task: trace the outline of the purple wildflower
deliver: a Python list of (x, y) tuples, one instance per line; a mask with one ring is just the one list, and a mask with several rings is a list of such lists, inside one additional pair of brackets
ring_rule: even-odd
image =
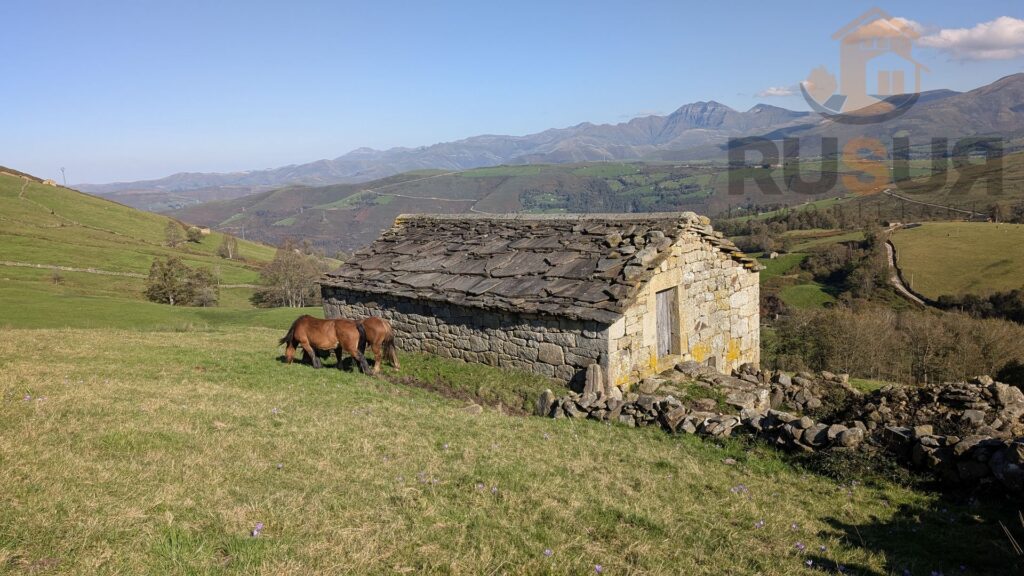
[(740, 484), (733, 487), (729, 490), (735, 494), (742, 494), (744, 495), (749, 494), (749, 490), (744, 484)]
[(765, 520), (763, 519), (759, 519), (754, 525), (755, 529), (760, 529), (764, 528), (765, 524)]
[(791, 523), (790, 529), (793, 531), (795, 531), (799, 529), (799, 527), (797, 523)]
[(602, 565), (598, 564), (594, 567), (594, 572), (599, 574), (603, 572), (603, 568)]
[(450, 444), (446, 443), (443, 446), (444, 451), (449, 449), (449, 445)]
[(837, 569), (839, 573), (845, 573), (846, 569), (846, 568), (844, 565), (840, 564)]
[(492, 494), (497, 494), (498, 492), (498, 488), (497, 486), (493, 486), (491, 489)]
[(797, 550), (801, 552), (805, 551), (806, 547), (803, 543), (798, 541), (794, 546)]
[(276, 407), (273, 407), (271, 411), (272, 414), (275, 415), (279, 414), (280, 410)]
[(24, 397), (25, 402), (26, 401), (30, 401), (31, 400), (31, 396), (30, 394), (26, 394)]
[(550, 557), (553, 555), (553, 551), (550, 549), (545, 549), (543, 553), (545, 557)]
[(944, 576), (943, 572), (940, 570), (935, 570), (931, 571), (931, 576)]
[(820, 551), (823, 552), (827, 551), (827, 547), (824, 545), (820, 545), (819, 548)]
[(810, 559), (809, 559), (805, 561), (805, 563), (808, 567), (812, 567), (814, 562)]
[(262, 522), (257, 522), (250, 535), (255, 538), (260, 536), (262, 531), (263, 531), (264, 525)]
[(276, 467), (278, 470), (283, 469), (283, 465), (282, 463), (278, 463), (276, 466)]
[(545, 440), (549, 440), (550, 439), (550, 435), (548, 433), (544, 433), (543, 435), (543, 439)]
[(476, 485), (476, 489), (479, 491), (481, 491), (485, 489), (485, 485), (482, 483), (477, 483)]

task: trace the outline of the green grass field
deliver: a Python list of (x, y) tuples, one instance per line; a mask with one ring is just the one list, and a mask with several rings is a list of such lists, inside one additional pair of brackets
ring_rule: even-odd
[[(803, 472), (767, 446), (669, 436), (656, 429), (627, 429), (595, 422), (511, 416), (490, 408), (476, 416), (463, 411), (464, 402), (384, 379), (278, 363), (277, 330), (250, 328), (203, 332), (149, 332), (110, 330), (0, 330), (0, 486), (0, 571), (18, 573), (106, 574), (298, 574), (491, 573), (593, 574), (599, 564), (604, 574), (739, 574), (784, 575), (835, 573), (839, 566), (854, 574), (953, 573), (1008, 574), (1019, 568), (996, 522), (1011, 520), (1012, 507), (983, 504), (961, 505), (892, 485), (854, 485)], [(405, 375), (448, 380), (453, 389), (471, 388), (483, 375), (509, 389), (537, 391), (535, 378), (479, 367), (466, 374), (457, 363), (404, 354)]]
[(216, 233), (204, 237), (200, 243), (186, 243), (173, 250), (165, 245), (165, 228), (169, 219), (64, 188), (47, 186), (0, 173), (0, 260), (100, 269), (120, 272), (147, 273), (154, 258), (175, 254), (191, 266), (206, 266), (219, 272), (223, 283), (254, 283), (258, 276), (258, 266), (274, 257), (275, 248), (239, 240), (240, 259), (228, 260), (216, 256), (216, 251), (224, 236)]
[[(557, 384), (539, 376), (411, 353), (402, 354), (402, 370), (374, 379), (349, 371), (283, 365), (277, 341), (297, 314), (322, 314), (321, 309), (251, 309), (246, 288), (222, 289), (219, 308), (180, 308), (145, 302), (142, 279), (0, 265), (0, 574), (646, 574), (755, 574), (769, 576), (844, 572), (850, 574), (957, 573), (1010, 574), (1021, 568), (997, 522), (1013, 523), (1015, 508), (986, 500), (958, 503), (924, 490), (846, 475), (837, 480), (809, 471), (798, 458), (746, 439), (716, 441), (588, 421), (543, 419), (521, 415), (544, 387), (565, 393)], [(161, 245), (166, 219), (58, 188), (30, 185), (20, 198), (20, 180), (0, 176), (0, 259), (145, 273), (153, 256), (177, 252)], [(222, 267), (224, 281), (253, 279), (257, 263), (273, 257), (273, 248), (242, 242), (246, 262), (227, 262), (213, 255), (220, 238), (214, 236), (182, 253), (193, 263)], [(781, 297), (793, 306), (820, 306), (830, 298), (819, 285), (785, 287)], [(792, 273), (804, 254), (789, 254), (768, 263), (773, 277)], [(488, 406), (480, 415), (464, 410), (469, 399)], [(864, 380), (854, 384), (867, 390), (882, 384)]]
[(900, 230), (893, 234), (892, 241), (897, 250), (898, 262), (904, 277), (915, 291), (934, 299), (942, 295), (953, 295), (966, 293), (981, 294), (1023, 288), (1024, 282), (1024, 225), (1008, 224), (956, 222), (929, 222), (915, 228)]
[(805, 253), (788, 253), (778, 255), (777, 259), (772, 259), (758, 255), (759, 260), (766, 268), (760, 272), (762, 281), (768, 279), (788, 274), (802, 262), (808, 255)]
[(785, 287), (780, 291), (779, 296), (787, 305), (800, 309), (813, 308), (820, 308), (826, 304), (834, 302), (836, 299), (825, 291), (825, 287), (816, 282), (808, 282), (810, 283), (797, 284)]

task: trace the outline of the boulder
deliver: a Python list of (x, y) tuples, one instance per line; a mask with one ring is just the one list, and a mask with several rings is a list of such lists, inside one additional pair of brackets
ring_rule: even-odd
[(855, 427), (846, 429), (837, 435), (836, 440), (837, 445), (848, 448), (854, 447), (860, 444), (864, 439), (865, 433), (864, 429)]
[(663, 424), (668, 431), (675, 433), (689, 412), (685, 407), (677, 407), (670, 411), (662, 414), (661, 419)]
[(652, 394), (658, 390), (662, 382), (661, 378), (650, 377), (641, 381), (638, 387), (638, 391), (642, 394)]
[(579, 409), (574, 401), (566, 401), (562, 403), (562, 408), (565, 412), (568, 417), (575, 419), (584, 418), (588, 415), (585, 412)]
[(969, 410), (964, 410), (960, 417), (961, 421), (972, 425), (976, 427), (984, 424), (985, 420), (985, 412), (980, 410), (968, 409)]
[(540, 395), (536, 403), (536, 415), (545, 417), (552, 415), (552, 409), (556, 401), (555, 395), (550, 389), (546, 389)]
[(822, 448), (828, 446), (828, 425), (818, 423), (812, 426), (804, 431), (803, 438), (804, 442), (815, 448)]
[(995, 453), (988, 463), (993, 475), (1009, 490), (1018, 492), (1024, 489), (1024, 444), (1015, 442)]
[(584, 394), (589, 393), (597, 394), (606, 392), (604, 375), (602, 367), (598, 363), (593, 363), (587, 366), (585, 374), (585, 384), (583, 390)]
[(830, 442), (834, 442), (843, 431), (844, 433), (847, 429), (844, 425), (834, 424), (827, 427), (827, 437)]

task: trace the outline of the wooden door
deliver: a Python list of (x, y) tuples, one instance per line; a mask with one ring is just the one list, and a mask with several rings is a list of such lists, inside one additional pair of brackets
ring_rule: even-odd
[(672, 353), (672, 340), (674, 331), (674, 326), (673, 319), (675, 315), (673, 309), (675, 305), (674, 289), (668, 289), (656, 293), (656, 315), (657, 337), (657, 353), (658, 357), (666, 356)]

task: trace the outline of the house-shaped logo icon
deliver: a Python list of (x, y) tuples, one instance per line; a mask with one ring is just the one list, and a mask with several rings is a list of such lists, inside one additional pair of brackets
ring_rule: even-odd
[[(840, 74), (838, 86), (834, 76), (823, 67), (816, 68), (801, 85), (801, 90), (807, 103), (817, 112), (839, 122), (863, 124), (885, 121), (905, 113), (918, 100), (921, 84), (921, 72), (929, 69), (912, 57), (913, 44), (919, 35), (911, 22), (901, 18), (894, 18), (879, 8), (872, 8), (833, 34), (832, 39), (840, 42)], [(913, 78), (913, 86), (907, 86), (907, 78)], [(892, 65), (895, 69), (882, 69), (883, 65)]]

